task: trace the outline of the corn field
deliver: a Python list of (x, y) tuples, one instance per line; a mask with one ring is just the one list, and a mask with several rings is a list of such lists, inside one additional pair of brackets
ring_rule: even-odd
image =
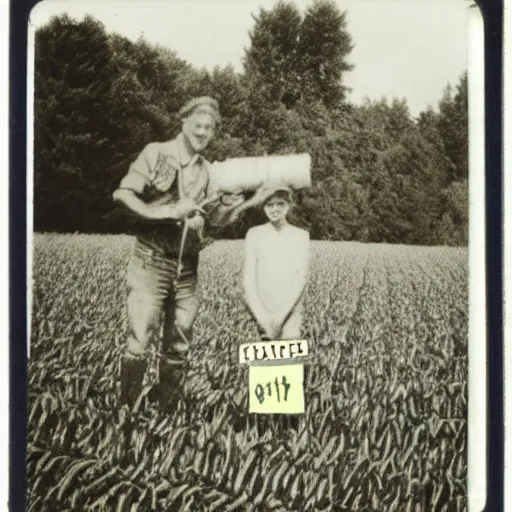
[[(304, 334), (310, 348), (305, 385), (306, 411), (294, 428), (285, 428), (277, 416), (265, 418), (265, 429), (248, 411), (247, 368), (238, 364), (237, 345), (242, 342), (257, 341), (257, 330), (244, 306), (241, 283), (243, 241), (217, 241), (202, 252), (199, 273), (201, 305), (195, 328), (185, 392), (187, 399), (171, 414), (164, 414), (149, 403), (130, 411), (118, 405), (119, 362), (127, 332), (125, 273), (134, 240), (130, 236), (36, 234), (34, 242), (31, 336), (29, 368), (29, 437), (27, 451), (29, 511), (124, 511), (128, 512), (171, 511), (381, 511), (466, 511), (467, 323), (467, 250), (463, 248), (436, 248), (313, 241), (310, 275), (305, 297)], [(153, 347), (148, 379), (152, 378), (159, 347)]]

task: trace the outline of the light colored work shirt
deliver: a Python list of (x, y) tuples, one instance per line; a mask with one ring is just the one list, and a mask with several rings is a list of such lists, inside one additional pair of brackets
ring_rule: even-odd
[[(209, 180), (209, 163), (199, 153), (190, 157), (185, 149), (183, 133), (174, 139), (165, 142), (148, 144), (130, 166), (128, 172), (122, 180), (119, 188), (134, 190), (144, 201), (161, 204), (175, 204), (180, 198), (187, 197), (199, 203), (206, 197)], [(138, 238), (146, 245), (177, 256), (179, 249), (181, 237), (181, 225), (174, 226), (170, 225), (146, 226), (136, 233)], [(197, 233), (189, 233), (185, 248), (185, 254), (196, 255), (200, 247)]]
[(162, 203), (170, 203), (177, 200), (177, 196), (188, 197), (197, 201), (204, 199), (209, 180), (209, 163), (200, 154), (189, 155), (185, 148), (184, 135), (180, 134), (174, 139), (165, 142), (151, 143), (147, 145), (130, 166), (127, 174), (121, 182), (120, 188), (130, 188), (140, 195), (151, 195), (153, 200), (158, 198)]
[(277, 312), (282, 305), (289, 292), (290, 288), (297, 279), (305, 280), (309, 261), (309, 232), (288, 224), (279, 230), (275, 229), (270, 222), (250, 229), (247, 233), (246, 238), (247, 250), (254, 252), (256, 263), (256, 287), (258, 296), (262, 306), (271, 314)]

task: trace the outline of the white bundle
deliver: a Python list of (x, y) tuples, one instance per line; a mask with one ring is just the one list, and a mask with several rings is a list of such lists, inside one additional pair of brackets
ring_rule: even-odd
[(244, 192), (257, 190), (262, 184), (266, 187), (286, 186), (295, 190), (311, 187), (311, 159), (308, 153), (302, 154), (252, 157), (228, 159), (222, 162), (214, 162), (211, 167), (211, 181), (213, 190), (217, 193), (239, 194)]

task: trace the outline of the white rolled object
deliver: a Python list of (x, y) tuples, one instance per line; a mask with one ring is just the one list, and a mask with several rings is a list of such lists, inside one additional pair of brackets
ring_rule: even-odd
[(211, 177), (212, 188), (218, 193), (230, 193), (234, 194), (255, 190), (262, 185), (270, 187), (277, 186), (286, 186), (295, 190), (310, 187), (311, 183), (311, 158), (309, 154), (304, 154), (251, 157), (228, 159), (222, 162), (214, 162), (211, 167)]

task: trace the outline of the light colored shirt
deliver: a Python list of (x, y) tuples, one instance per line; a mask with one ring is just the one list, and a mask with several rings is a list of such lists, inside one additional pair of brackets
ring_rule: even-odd
[[(184, 137), (181, 133), (174, 139), (165, 142), (149, 143), (130, 166), (127, 174), (121, 182), (120, 188), (128, 188), (139, 194), (146, 194), (159, 199), (163, 204), (175, 201), (180, 197), (188, 197), (199, 202), (205, 198), (209, 180), (209, 163), (200, 154), (189, 155), (184, 146)], [(172, 186), (177, 178), (177, 195)]]
[(290, 288), (297, 279), (305, 279), (309, 262), (309, 232), (288, 224), (279, 230), (275, 229), (270, 222), (250, 229), (247, 233), (246, 238), (247, 250), (254, 252), (256, 263), (255, 275), (257, 292), (261, 305), (270, 313), (275, 313), (282, 305), (289, 292)]
[[(120, 183), (119, 188), (132, 190), (141, 197), (144, 201), (161, 204), (174, 204), (181, 198), (187, 197), (199, 203), (206, 197), (209, 180), (209, 163), (199, 154), (189, 155), (185, 148), (183, 134), (179, 134), (176, 138), (169, 141), (152, 143), (148, 144), (132, 163), (127, 173)], [(151, 247), (162, 250), (174, 255), (178, 254), (181, 238), (181, 226), (168, 225), (148, 226), (138, 229), (137, 236), (142, 242)], [(196, 255), (200, 249), (198, 234), (191, 232), (187, 237), (187, 242), (185, 246), (185, 254)]]

